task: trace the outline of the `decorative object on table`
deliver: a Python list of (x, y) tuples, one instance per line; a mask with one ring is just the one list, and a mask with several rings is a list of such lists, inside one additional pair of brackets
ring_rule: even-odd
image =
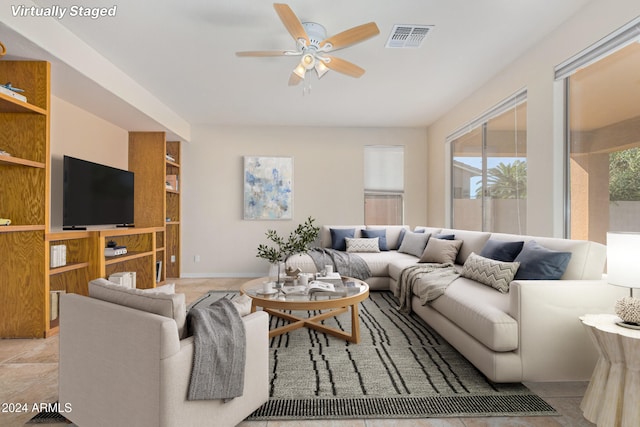
[(11, 220), (6, 218), (0, 218), (0, 226), (7, 226), (11, 224)]
[(297, 278), (302, 271), (300, 268), (295, 268), (295, 269), (291, 267), (287, 267), (285, 270), (285, 272), (288, 277)]
[(258, 249), (257, 257), (265, 259), (272, 265), (277, 265), (277, 275), (276, 284), (279, 285), (281, 273), (284, 263), (288, 257), (294, 254), (307, 252), (311, 243), (318, 237), (319, 232), (319, 228), (314, 225), (315, 218), (310, 217), (303, 223), (298, 225), (296, 229), (292, 231), (286, 239), (278, 234), (275, 230), (270, 229), (265, 233), (268, 239), (273, 242), (274, 246), (269, 246), (265, 244), (259, 244)]
[(616, 313), (623, 321), (619, 323), (620, 326), (637, 328), (640, 321), (640, 299), (633, 298), (633, 288), (640, 288), (640, 263), (637, 262), (640, 257), (640, 233), (630, 232), (607, 232), (607, 282), (612, 285), (626, 287), (630, 288), (630, 295), (620, 300), (616, 303)]
[(244, 220), (288, 220), (293, 218), (293, 159), (289, 157), (266, 157), (244, 156)]

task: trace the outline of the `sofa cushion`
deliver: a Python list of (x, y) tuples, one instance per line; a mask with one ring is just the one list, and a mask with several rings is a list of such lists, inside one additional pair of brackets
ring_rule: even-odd
[(515, 260), (515, 262), (520, 262), (520, 266), (514, 280), (559, 280), (563, 275), (572, 256), (571, 252), (565, 252), (550, 250), (538, 244), (534, 239), (525, 243), (522, 250)]
[(428, 241), (430, 237), (430, 235), (426, 233), (415, 233), (408, 231), (403, 236), (402, 242), (398, 250), (400, 252), (409, 254), (413, 255), (417, 257), (421, 257), (424, 251)]
[(345, 237), (346, 245), (346, 251), (352, 253), (357, 252), (362, 253), (367, 252), (380, 253), (379, 242), (379, 237), (371, 238), (351, 238)]
[(479, 254), (480, 256), (500, 261), (511, 262), (515, 259), (522, 249), (525, 241), (516, 241), (514, 242), (489, 239), (484, 246)]
[(379, 251), (388, 251), (389, 249), (387, 239), (387, 229), (372, 229), (366, 228), (368, 229), (361, 230), (362, 238), (378, 238)]
[(360, 230), (367, 228), (363, 225), (321, 225), (319, 233), (319, 241), (320, 247), (327, 248), (331, 248), (332, 244), (331, 229), (354, 229), (355, 233), (352, 237), (356, 238), (361, 237)]
[(445, 293), (429, 304), (437, 311), (477, 340), (493, 351), (501, 352), (512, 351), (518, 348), (518, 322), (508, 314), (510, 299), (509, 294), (500, 293), (485, 285), (464, 277), (459, 277), (448, 286)]
[[(406, 229), (402, 229), (399, 234), (397, 245), (398, 249), (399, 249), (403, 241), (406, 234), (406, 233), (410, 233), (412, 231), (408, 228)], [(414, 229), (416, 230), (412, 232), (415, 233), (425, 234), (425, 233), (425, 229)], [(431, 233), (426, 233), (426, 234), (430, 234)]]
[(420, 258), (419, 262), (430, 263), (454, 263), (456, 259), (459, 250), (463, 243), (461, 240), (447, 240), (435, 238), (430, 238)]
[(389, 252), (371, 253), (359, 253), (358, 256), (364, 260), (369, 267), (370, 271), (372, 277), (393, 277), (391, 271), (392, 266), (398, 264), (405, 266), (410, 265), (414, 265), (419, 260), (415, 256), (397, 251), (387, 251)]
[(455, 234), (456, 239), (464, 241), (460, 249), (456, 260), (456, 264), (463, 265), (469, 255), (473, 252), (479, 254), (484, 246), (491, 236), (491, 233), (485, 232), (451, 229), (443, 229), (439, 232), (442, 234)]
[(431, 236), (437, 239), (448, 240), (455, 240), (455, 235), (453, 234), (434, 234), (436, 235), (433, 235)]
[(346, 238), (354, 238), (355, 234), (355, 228), (348, 228), (342, 229), (330, 228), (331, 238), (331, 248), (336, 250), (345, 251), (346, 249)]
[(409, 230), (409, 226), (405, 225), (388, 225), (384, 226), (367, 226), (366, 229), (369, 230), (377, 230), (384, 229), (386, 232), (387, 248), (390, 250), (397, 250), (400, 244), (400, 234), (405, 232)]
[(509, 292), (509, 284), (513, 279), (519, 266), (518, 262), (503, 262), (480, 256), (472, 253), (467, 259), (461, 271), (461, 275), (468, 278), (489, 286), (503, 293)]
[(186, 331), (185, 327), (186, 315), (186, 310), (185, 295), (181, 293), (173, 294), (149, 290), (133, 289), (124, 287), (102, 278), (89, 281), (89, 296), (98, 299), (112, 303), (156, 314), (174, 319), (177, 325), (180, 338), (184, 338)]

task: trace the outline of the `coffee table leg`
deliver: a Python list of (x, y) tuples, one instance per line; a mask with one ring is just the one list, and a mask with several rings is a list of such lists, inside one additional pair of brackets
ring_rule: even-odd
[(351, 307), (351, 325), (352, 331), (351, 338), (351, 342), (356, 343), (356, 344), (360, 342), (360, 334), (359, 315), (358, 304), (352, 304)]

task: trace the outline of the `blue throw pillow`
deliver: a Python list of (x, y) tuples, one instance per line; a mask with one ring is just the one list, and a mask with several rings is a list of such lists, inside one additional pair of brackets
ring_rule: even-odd
[(455, 235), (453, 234), (437, 234), (432, 237), (443, 240), (455, 240)]
[(508, 242), (510, 241), (501, 241), (493, 239), (489, 239), (479, 254), (480, 256), (491, 259), (506, 262), (513, 262), (523, 248), (524, 241)]
[(354, 238), (355, 232), (355, 228), (347, 229), (336, 229), (330, 228), (331, 240), (332, 243), (331, 246), (334, 250), (346, 251), (346, 242), (345, 238)]
[(378, 238), (379, 248), (380, 251), (389, 251), (386, 237), (386, 229), (364, 229), (360, 231), (364, 238)]
[(515, 258), (514, 262), (519, 262), (520, 266), (515, 276), (514, 280), (559, 280), (564, 273), (570, 260), (572, 254), (569, 252), (564, 252), (554, 251), (543, 247), (534, 241), (528, 241), (523, 246), (522, 250), (519, 255)]

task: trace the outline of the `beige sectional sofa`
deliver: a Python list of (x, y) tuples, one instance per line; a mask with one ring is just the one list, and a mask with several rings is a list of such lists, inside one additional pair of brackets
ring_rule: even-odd
[[(508, 293), (502, 293), (491, 287), (465, 277), (456, 278), (446, 289), (443, 295), (424, 305), (414, 295), (411, 301), (412, 310), (438, 332), (488, 378), (496, 382), (589, 380), (597, 359), (597, 352), (578, 318), (586, 313), (612, 313), (616, 299), (626, 295), (625, 289), (608, 285), (602, 278), (606, 257), (606, 247), (595, 242), (450, 229), (416, 227), (415, 231), (421, 231), (432, 236), (449, 235), (462, 242), (455, 260), (456, 267), (460, 270), (472, 253), (480, 254), (489, 240), (505, 242), (535, 242), (546, 249), (572, 253), (560, 280), (514, 280), (510, 282)], [(372, 290), (396, 290), (402, 269), (418, 263), (419, 257), (397, 251), (401, 230), (410, 231), (406, 226), (372, 227), (356, 226), (322, 226), (320, 234), (321, 247), (331, 247), (331, 229), (356, 229), (355, 238), (360, 237), (365, 229), (385, 229), (389, 251), (358, 253), (370, 267), (371, 277), (366, 280)], [(318, 270), (308, 254), (291, 257), (286, 264), (313, 273)]]

